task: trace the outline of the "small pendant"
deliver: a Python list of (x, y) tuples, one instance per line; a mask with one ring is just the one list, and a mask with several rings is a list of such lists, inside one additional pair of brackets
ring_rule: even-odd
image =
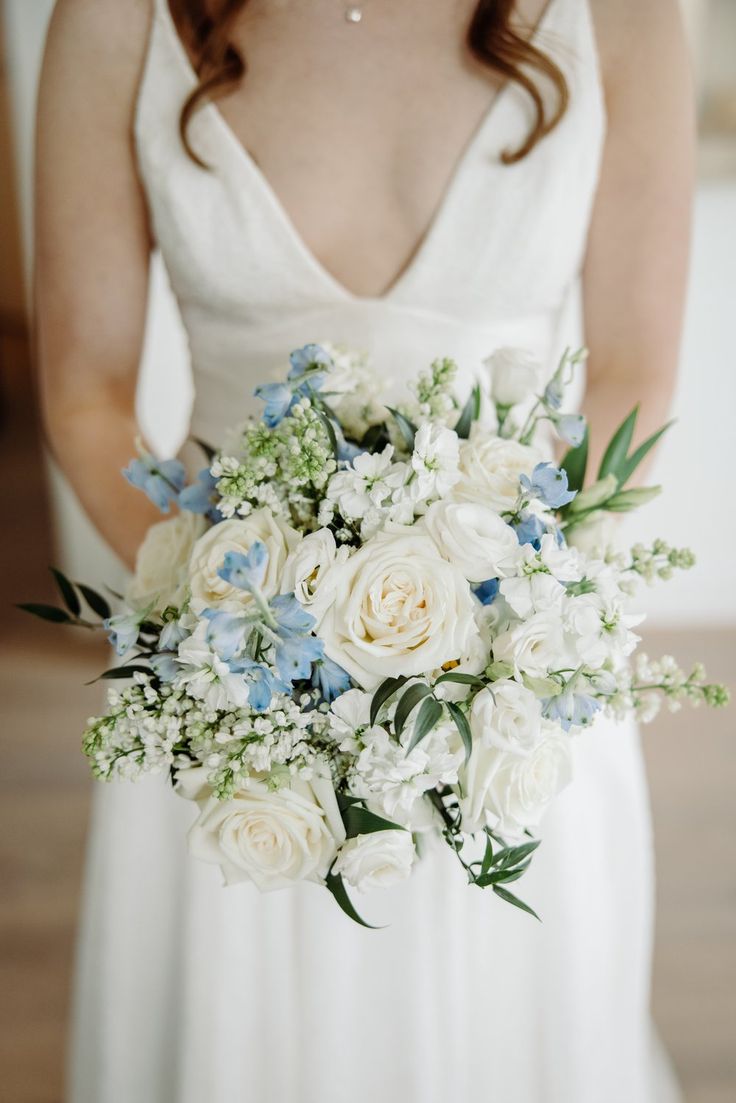
[(363, 17), (363, 13), (361, 8), (356, 6), (350, 6), (345, 9), (345, 18), (347, 22), (357, 24), (361, 22)]

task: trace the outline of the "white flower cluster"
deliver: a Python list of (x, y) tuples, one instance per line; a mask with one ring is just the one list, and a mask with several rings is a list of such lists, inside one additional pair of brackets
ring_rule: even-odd
[[(523, 874), (534, 845), (525, 838), (572, 776), (574, 735), (591, 725), (599, 711), (650, 719), (663, 698), (673, 709), (685, 700), (725, 704), (725, 689), (706, 685), (700, 666), (686, 676), (672, 659), (629, 661), (638, 642), (632, 596), (640, 579), (666, 578), (693, 558), (659, 541), (628, 556), (610, 552), (599, 519), (636, 504), (644, 491), (622, 491), (627, 459), (585, 491), (580, 470), (571, 489), (567, 473), (544, 461), (533, 441), (541, 419), (578, 438), (578, 415), (560, 415), (563, 381), (580, 356), (565, 357), (540, 396), (540, 365), (517, 350), (501, 350), (486, 363), (491, 380), (462, 406), (453, 391), (454, 362), (439, 359), (412, 386), (410, 400), (396, 411), (382, 405), (366, 358), (335, 346), (307, 346), (293, 354), (288, 379), (258, 388), (266, 407), (262, 422), (251, 421), (215, 456), (199, 492), (180, 504), (193, 509), (153, 527), (142, 546), (128, 597), (130, 612), (105, 621), (120, 653), (131, 652), (132, 685), (109, 691), (107, 715), (89, 721), (84, 748), (99, 778), (170, 770), (181, 794), (196, 803), (200, 813), (189, 837), (193, 854), (220, 865), (228, 882), (249, 879), (265, 890), (312, 879), (327, 885), (346, 909), (344, 883), (359, 889), (396, 884), (413, 870), (416, 833), (439, 832), (456, 853), (472, 883), (500, 889)], [(177, 490), (156, 465), (140, 463), (133, 474), (161, 498)], [(472, 836), (486, 847), (481, 862), (466, 862), (463, 848)]]

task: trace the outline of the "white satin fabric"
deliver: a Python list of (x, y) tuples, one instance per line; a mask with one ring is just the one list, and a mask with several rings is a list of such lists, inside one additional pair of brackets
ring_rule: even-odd
[[(541, 924), (467, 884), (446, 848), (427, 858), (407, 885), (362, 903), (367, 917), (387, 927), (370, 932), (352, 924), (318, 886), (261, 896), (253, 886), (221, 887), (218, 870), (188, 859), (184, 836), (193, 811), (158, 779), (96, 788), (77, 982), (70, 1093), (71, 1103), (446, 1103), (651, 1103), (673, 1098), (654, 1058), (648, 1006), (652, 909), (651, 841), (646, 789), (636, 730), (601, 722), (577, 741), (574, 782), (546, 817), (542, 846), (519, 890), (544, 917)], [(135, 139), (153, 225), (188, 332), (196, 390), (192, 432), (213, 443), (251, 407), (253, 385), (283, 365), (290, 349), (327, 338), (369, 350), (387, 386), (394, 390), (437, 355), (453, 355), (468, 381), (480, 369), (483, 357), (503, 343), (530, 346), (551, 365), (562, 346), (581, 344), (577, 288), (606, 124), (591, 18), (586, 0), (551, 0), (537, 39), (563, 66), (571, 87), (571, 108), (557, 129), (518, 165), (502, 166), (498, 155), (527, 132), (530, 108), (512, 84), (503, 89), (461, 159), (435, 219), (413, 260), (383, 298), (359, 298), (342, 287), (307, 250), (267, 181), (211, 104), (194, 117), (192, 142), (214, 169), (204, 173), (184, 154), (178, 135), (178, 112), (195, 79), (164, 0), (156, 0), (149, 51), (138, 107)]]

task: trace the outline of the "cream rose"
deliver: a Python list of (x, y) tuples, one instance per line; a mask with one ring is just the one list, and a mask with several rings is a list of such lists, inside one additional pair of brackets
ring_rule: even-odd
[(545, 677), (550, 670), (564, 666), (568, 659), (559, 612), (554, 610), (536, 613), (526, 620), (517, 623), (496, 637), (493, 644), (494, 660), (510, 662), (516, 671), (534, 677)]
[(404, 881), (410, 876), (416, 852), (411, 833), (406, 830), (385, 830), (352, 838), (343, 844), (334, 865), (334, 872), (341, 875), (347, 883), (363, 893), (376, 888), (386, 889)]
[(233, 586), (219, 577), (218, 573), (228, 552), (247, 553), (255, 541), (262, 541), (268, 552), (268, 562), (262, 589), (267, 598), (282, 592), (281, 577), (288, 554), (295, 548), (299, 540), (299, 534), (267, 508), (260, 508), (246, 518), (226, 520), (214, 526), (201, 537), (193, 547), (189, 566), (192, 608), (197, 612), (209, 607), (221, 610), (238, 611), (253, 600), (248, 592)]
[(227, 884), (251, 880), (264, 892), (290, 886), (299, 881), (323, 881), (345, 835), (331, 780), (317, 777), (308, 782), (293, 777), (288, 787), (272, 791), (262, 780), (250, 779), (232, 800), (221, 801), (212, 795), (203, 776), (205, 772), (202, 767), (180, 771), (177, 781), (181, 795), (197, 801), (201, 810), (188, 835), (190, 853), (197, 858), (220, 866)]
[(462, 775), (462, 792), (461, 807), (464, 831), (475, 832), (492, 825), (501, 833), (512, 837), (520, 835), (527, 829), (537, 827), (547, 806), (571, 780), (572, 770), (570, 738), (551, 729), (544, 733), (533, 748), (524, 753), (476, 744)]
[(515, 441), (491, 436), (474, 426), (469, 439), (461, 443), (459, 464), (460, 478), (452, 490), (452, 497), (457, 501), (479, 502), (499, 512), (512, 509), (518, 497), (520, 488), (519, 479), (521, 474), (530, 475), (542, 456), (534, 449)]
[(538, 740), (542, 723), (541, 704), (536, 695), (515, 681), (508, 679), (502, 679), (483, 689), (474, 697), (470, 713), (470, 725), (475, 744), (480, 743), (485, 746), (519, 752), (528, 750)]
[(434, 669), (467, 653), (472, 635), (478, 631), (474, 617), (474, 602), (467, 581), (456, 567), (442, 558), (427, 532), (418, 527), (388, 526), (354, 553), (344, 564), (333, 566), (335, 597), (318, 630), (328, 656), (348, 671), (361, 688), (371, 689), (387, 676), (412, 676)]
[(477, 502), (438, 501), (430, 506), (422, 522), (443, 557), (456, 566), (468, 580), (480, 582), (512, 573), (524, 555), (515, 532), (494, 510)]
[(328, 529), (321, 529), (304, 537), (287, 558), (283, 571), (281, 590), (286, 593), (293, 591), (298, 601), (319, 621), (334, 596), (334, 585), (335, 573), (328, 570), (336, 563), (344, 563), (349, 555), (349, 550), (345, 545), (338, 549), (332, 532)]
[(208, 527), (205, 517), (184, 511), (173, 517), (154, 524), (149, 529), (137, 553), (135, 573), (126, 590), (126, 602), (135, 608), (144, 608), (152, 605), (155, 611), (160, 612), (168, 606), (179, 607), (185, 599), (188, 581), (188, 566), (193, 546)]
[(513, 347), (505, 347), (497, 350), (483, 362), (489, 371), (491, 393), (495, 402), (505, 406), (511, 406), (529, 400), (534, 394), (539, 384), (541, 373), (541, 364), (527, 350)]

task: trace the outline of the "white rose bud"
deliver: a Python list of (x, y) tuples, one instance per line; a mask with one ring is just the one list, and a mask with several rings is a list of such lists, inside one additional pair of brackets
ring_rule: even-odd
[(490, 384), (492, 397), (497, 404), (505, 406), (512, 406), (525, 401), (532, 397), (537, 389), (541, 375), (541, 364), (525, 349), (506, 347), (497, 350), (483, 362), (490, 372)]
[(345, 562), (349, 555), (349, 548), (342, 546), (338, 549), (332, 532), (327, 528), (306, 535), (290, 554), (284, 566), (281, 589), (285, 593), (294, 592), (298, 601), (319, 621), (334, 596), (334, 573), (329, 573), (332, 564)]
[(461, 441), (459, 464), (460, 479), (453, 488), (451, 495), (454, 500), (478, 502), (500, 512), (513, 509), (520, 491), (519, 479), (522, 473), (530, 476), (542, 456), (536, 450), (513, 440), (507, 440), (491, 435), (474, 425), (468, 440)]
[(458, 502), (438, 501), (430, 506), (423, 523), (443, 557), (457, 566), (469, 581), (479, 582), (513, 573), (524, 554), (514, 531), (493, 509), (476, 502)]
[(415, 848), (410, 831), (392, 829), (358, 836), (344, 843), (333, 867), (334, 872), (341, 875), (348, 884), (362, 893), (375, 888), (388, 888), (405, 880), (410, 876), (415, 856)]
[(168, 606), (179, 607), (185, 599), (188, 580), (188, 566), (193, 546), (209, 526), (204, 517), (185, 511), (173, 517), (154, 524), (150, 527), (137, 553), (135, 573), (126, 590), (126, 602), (134, 608), (140, 609), (153, 605), (155, 612), (160, 612)]

